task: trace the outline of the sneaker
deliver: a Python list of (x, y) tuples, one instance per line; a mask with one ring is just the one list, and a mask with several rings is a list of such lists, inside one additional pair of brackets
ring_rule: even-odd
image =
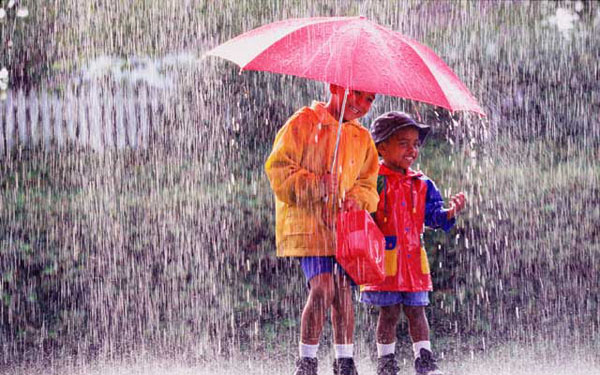
[(422, 348), (420, 351), (420, 355), (415, 361), (415, 365), (416, 375), (444, 375), (437, 367), (435, 358), (433, 356), (432, 352)]
[(296, 367), (294, 375), (317, 375), (318, 362), (317, 358), (301, 357), (296, 361)]
[(399, 367), (394, 353), (391, 353), (377, 359), (377, 375), (397, 375), (399, 371)]
[(353, 358), (336, 358), (333, 363), (333, 371), (334, 375), (358, 375)]

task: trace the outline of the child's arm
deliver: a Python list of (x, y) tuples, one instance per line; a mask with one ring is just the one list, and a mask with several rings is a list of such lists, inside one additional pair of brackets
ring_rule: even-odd
[(434, 229), (440, 228), (447, 232), (453, 227), (456, 221), (455, 216), (463, 208), (466, 203), (466, 199), (463, 193), (460, 193), (452, 197), (451, 209), (444, 209), (444, 201), (439, 191), (432, 180), (427, 180), (427, 190), (425, 210), (425, 225)]
[(354, 185), (346, 194), (344, 205), (345, 210), (361, 209), (365, 209), (369, 212), (375, 212), (379, 199), (379, 195), (377, 191), (377, 177), (379, 169), (378, 156), (377, 150), (373, 142), (369, 136), (368, 150), (358, 177)]
[(307, 206), (316, 201), (320, 201), (326, 192), (321, 177), (304, 168), (300, 164), (309, 133), (305, 129), (311, 126), (301, 126), (311, 121), (310, 115), (305, 113), (297, 113), (280, 130), (275, 139), (272, 151), (265, 164), (265, 169), (272, 188), (278, 199), (290, 205), (302, 205)]

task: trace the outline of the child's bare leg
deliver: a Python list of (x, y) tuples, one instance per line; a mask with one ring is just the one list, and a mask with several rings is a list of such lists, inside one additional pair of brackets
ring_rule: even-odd
[(334, 295), (331, 313), (334, 342), (336, 344), (349, 344), (353, 342), (354, 318), (354, 313), (352, 301), (352, 289), (350, 279), (346, 276), (337, 272), (334, 276)]
[(396, 342), (396, 328), (399, 320), (401, 308), (402, 305), (396, 304), (397, 305), (386, 306), (382, 306), (379, 313), (376, 331), (376, 335), (377, 343), (382, 344), (390, 344)]
[(424, 306), (404, 306), (404, 310), (409, 322), (409, 330), (413, 344), (413, 349), (415, 361), (415, 369), (418, 374), (440, 374), (435, 359), (432, 354), (431, 343), (429, 340), (429, 326), (425, 312)]
[(317, 345), (323, 328), (326, 312), (331, 305), (334, 293), (334, 288), (333, 275), (330, 273), (323, 273), (313, 277), (310, 281), (310, 292), (302, 314), (301, 323), (301, 343), (312, 345)]
[(409, 332), (414, 344), (421, 341), (429, 341), (429, 327), (426, 315), (424, 306), (408, 306), (404, 305), (404, 312), (408, 320), (409, 326)]
[(354, 313), (352, 299), (352, 295), (351, 278), (337, 271), (334, 275), (334, 297), (332, 303), (331, 317), (332, 321), (334, 348), (334, 355), (333, 370), (334, 374), (357, 374), (357, 372), (353, 358), (354, 354), (353, 336), (354, 326)]

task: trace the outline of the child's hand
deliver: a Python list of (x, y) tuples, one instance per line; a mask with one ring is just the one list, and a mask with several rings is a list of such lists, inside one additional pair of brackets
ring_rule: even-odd
[[(337, 217), (337, 210), (333, 210), (332, 206), (326, 206), (322, 213), (322, 219), (325, 224), (328, 228), (333, 229), (334, 227), (334, 218)], [(346, 212), (349, 211), (354, 211), (361, 210), (361, 208), (357, 202), (351, 199), (345, 199), (342, 204), (342, 211)]]
[(347, 212), (348, 211), (356, 211), (361, 210), (361, 208), (357, 202), (351, 199), (345, 199), (343, 203), (343, 211)]
[(464, 194), (465, 193), (460, 192), (452, 197), (450, 201), (450, 208), (447, 212), (447, 217), (448, 219), (452, 219), (458, 213), (463, 210), (466, 204), (466, 198)]
[(334, 197), (338, 193), (339, 189), (339, 184), (338, 180), (335, 176), (330, 173), (327, 173), (321, 177), (321, 186), (323, 197)]

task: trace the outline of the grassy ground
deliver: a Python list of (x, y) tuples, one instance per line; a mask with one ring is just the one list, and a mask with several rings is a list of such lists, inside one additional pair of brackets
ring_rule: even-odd
[[(294, 353), (301, 308), (305, 297), (302, 277), (295, 262), (274, 258), (272, 197), (262, 171), (209, 175), (198, 159), (155, 154), (127, 153), (98, 155), (73, 151), (66, 153), (23, 153), (0, 166), (1, 305), (3, 361), (9, 362), (28, 353), (116, 357), (141, 347), (151, 351), (185, 353), (199, 359), (239, 352)], [(600, 172), (591, 150), (565, 150), (543, 143), (500, 142), (477, 151), (433, 139), (423, 152), (420, 165), (438, 184), (446, 196), (463, 189), (469, 197), (469, 209), (449, 236), (430, 231), (426, 235), (436, 287), (429, 312), (434, 340), (447, 348), (482, 347), (481, 336), (493, 343), (533, 336), (560, 341), (592, 342), (598, 338), (598, 296), (593, 293), (599, 262), (598, 230), (600, 222), (598, 179)], [(367, 347), (372, 344), (376, 310), (357, 308), (357, 340)], [(399, 335), (406, 338), (406, 324), (400, 324)]]
[[(299, 78), (247, 72), (240, 76), (231, 64), (206, 60), (196, 70), (184, 74), (157, 132), (158, 147), (143, 151), (98, 154), (72, 149), (56, 151), (18, 151), (0, 163), (0, 364), (61, 357), (114, 359), (144, 350), (160, 358), (176, 354), (200, 361), (241, 352), (274, 355), (285, 364), (295, 355), (300, 312), (305, 296), (302, 277), (295, 262), (274, 258), (273, 202), (261, 167), (275, 132), (294, 109), (324, 95), (322, 87)], [(435, 343), (460, 353), (519, 339), (528, 349), (531, 338), (583, 346), (598, 342), (600, 323), (598, 293), (600, 205), (597, 119), (590, 115), (598, 106), (596, 3), (587, 1), (570, 39), (547, 22), (559, 6), (574, 9), (576, 3), (532, 2), (415, 2), (364, 2), (366, 16), (425, 42), (446, 60), (489, 111), (489, 127), (451, 126), (449, 117), (437, 122), (434, 111), (420, 110), (455, 142), (432, 139), (423, 153), (421, 168), (437, 182), (445, 197), (464, 189), (469, 197), (469, 208), (451, 234), (426, 233), (436, 285), (429, 314)], [(15, 35), (15, 66), (11, 66), (11, 82), (25, 87), (65, 85), (90, 60), (104, 54), (120, 56), (159, 56), (176, 51), (203, 52), (237, 33), (276, 19), (314, 15), (358, 15), (363, 10), (354, 2), (336, 2), (335, 7), (312, 1), (228, 1), (224, 4), (211, 2), (164, 3), (141, 0), (124, 10), (121, 1), (109, 1), (105, 7), (72, 0), (57, 5), (50, 2), (31, 8), (30, 22)], [(363, 354), (372, 348), (375, 311), (359, 306), (357, 313), (357, 339)], [(415, 110), (411, 104), (383, 97), (375, 103), (373, 113), (400, 108)], [(406, 324), (402, 322), (398, 334), (406, 340)]]
[[(467, 350), (447, 356), (438, 363), (445, 373), (471, 375), (492, 375), (543, 375), (547, 374), (566, 375), (585, 375), (598, 372), (600, 365), (595, 354), (597, 347), (561, 348), (552, 343), (538, 341), (527, 345), (520, 343), (513, 343), (497, 346), (483, 350)], [(175, 358), (158, 358), (141, 353), (137, 356), (114, 361), (71, 362), (64, 358), (50, 363), (13, 367), (2, 373), (7, 375), (28, 374), (44, 374), (49, 375), (69, 373), (76, 375), (94, 375), (98, 374), (121, 375), (152, 375), (165, 374), (174, 375), (209, 374), (258, 375), (289, 374), (293, 372), (293, 358), (284, 359), (270, 355), (259, 358), (243, 356), (237, 356), (219, 361), (192, 363)], [(374, 373), (377, 364), (374, 360), (360, 353), (356, 358), (359, 373)], [(332, 358), (327, 347), (319, 353), (319, 367), (322, 373), (330, 372)], [(412, 373), (412, 353), (400, 353), (399, 357), (401, 373)]]

